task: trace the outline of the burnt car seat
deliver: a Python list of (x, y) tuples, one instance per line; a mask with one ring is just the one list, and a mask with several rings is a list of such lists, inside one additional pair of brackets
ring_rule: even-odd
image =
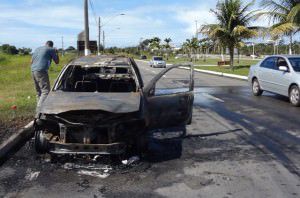
[(133, 90), (133, 88), (131, 84), (126, 82), (112, 82), (109, 89), (109, 92), (132, 92)]
[(78, 92), (96, 92), (97, 90), (97, 83), (92, 81), (77, 81), (75, 84), (75, 91)]

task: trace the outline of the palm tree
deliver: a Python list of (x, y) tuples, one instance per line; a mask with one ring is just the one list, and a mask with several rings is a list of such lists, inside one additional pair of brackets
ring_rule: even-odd
[(202, 25), (201, 32), (206, 35), (211, 39), (220, 41), (221, 45), (225, 46), (229, 49), (230, 57), (230, 68), (233, 69), (234, 61), (234, 50), (243, 39), (249, 39), (254, 37), (258, 35), (257, 31), (253, 29), (249, 28), (250, 23), (255, 19), (255, 15), (256, 11), (249, 11), (251, 7), (254, 3), (254, 1), (245, 5), (244, 6), (241, 0), (223, 0), (218, 2), (215, 10), (211, 10), (215, 15), (217, 19), (218, 23), (214, 24)]
[(270, 20), (275, 24), (270, 27), (270, 33), (272, 37), (284, 36), (284, 35), (289, 37), (290, 41), (289, 49), (289, 53), (292, 54), (293, 38), (294, 34), (300, 30), (300, 4), (299, 0), (263, 0), (261, 4), (264, 8), (268, 10), (269, 11), (259, 13), (258, 16), (268, 16)]
[(187, 50), (188, 51), (188, 55), (190, 59), (191, 62), (192, 60), (192, 54), (196, 52), (196, 51), (199, 47), (199, 42), (197, 38), (193, 38), (191, 39), (186, 39), (186, 42), (183, 43), (183, 48)]
[(167, 61), (169, 57), (169, 52), (171, 48), (170, 42), (173, 40), (171, 38), (167, 38), (163, 41), (165, 42), (164, 47), (166, 51), (167, 55)]

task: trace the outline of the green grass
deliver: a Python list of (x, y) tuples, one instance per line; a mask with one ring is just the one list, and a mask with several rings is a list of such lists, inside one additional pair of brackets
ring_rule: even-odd
[[(32, 78), (31, 77), (30, 63), (31, 57), (27, 56), (8, 55), (0, 54), (0, 122), (6, 122), (11, 120), (26, 119), (32, 118), (33, 114), (34, 115), (36, 103), (36, 95)], [(49, 76), (50, 76), (51, 84), (52, 86), (55, 79), (62, 68), (62, 67), (74, 57), (74, 55), (67, 55), (61, 59), (61, 62), (58, 66), (54, 64), (50, 67)], [(12, 111), (11, 107), (15, 105), (17, 109)]]
[[(222, 60), (214, 58), (213, 58), (209, 58), (205, 60), (201, 59), (193, 62), (194, 65), (217, 65), (218, 62)], [(240, 66), (249, 65), (249, 66), (257, 63), (259, 61), (257, 60), (248, 60), (241, 59), (239, 64), (237, 60), (234, 61), (234, 65), (236, 66)], [(173, 58), (169, 58), (168, 63), (171, 63), (175, 64), (179, 63), (190, 62), (190, 60), (188, 59), (175, 59), (172, 57)]]
[(240, 75), (244, 76), (248, 76), (250, 66), (248, 65), (244, 66), (236, 66), (235, 65), (234, 70), (232, 70), (227, 66), (209, 66), (211, 67), (205, 66), (197, 66), (194, 68), (199, 69), (213, 71), (225, 73)]

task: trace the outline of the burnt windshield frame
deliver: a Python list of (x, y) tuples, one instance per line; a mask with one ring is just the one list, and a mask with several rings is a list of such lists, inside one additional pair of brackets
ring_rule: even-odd
[(288, 58), (290, 63), (291, 63), (292, 66), (295, 72), (300, 72), (300, 58)]

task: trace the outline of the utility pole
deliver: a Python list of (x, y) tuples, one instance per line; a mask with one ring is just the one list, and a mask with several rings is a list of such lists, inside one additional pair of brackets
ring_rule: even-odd
[(195, 38), (199, 39), (198, 38), (198, 20), (195, 20), (196, 26), (196, 31)]
[(98, 55), (100, 55), (100, 51), (101, 41), (101, 17), (99, 17), (98, 26)]
[(255, 43), (253, 41), (252, 45), (253, 49), (253, 57), (252, 57), (254, 61), (255, 57)]
[(62, 57), (64, 57), (64, 37), (62, 35), (61, 39), (62, 37)]
[(85, 33), (85, 56), (88, 56), (90, 54), (89, 41), (89, 26), (88, 11), (88, 0), (84, 0), (84, 17)]
[(105, 48), (105, 32), (103, 30), (103, 52)]

